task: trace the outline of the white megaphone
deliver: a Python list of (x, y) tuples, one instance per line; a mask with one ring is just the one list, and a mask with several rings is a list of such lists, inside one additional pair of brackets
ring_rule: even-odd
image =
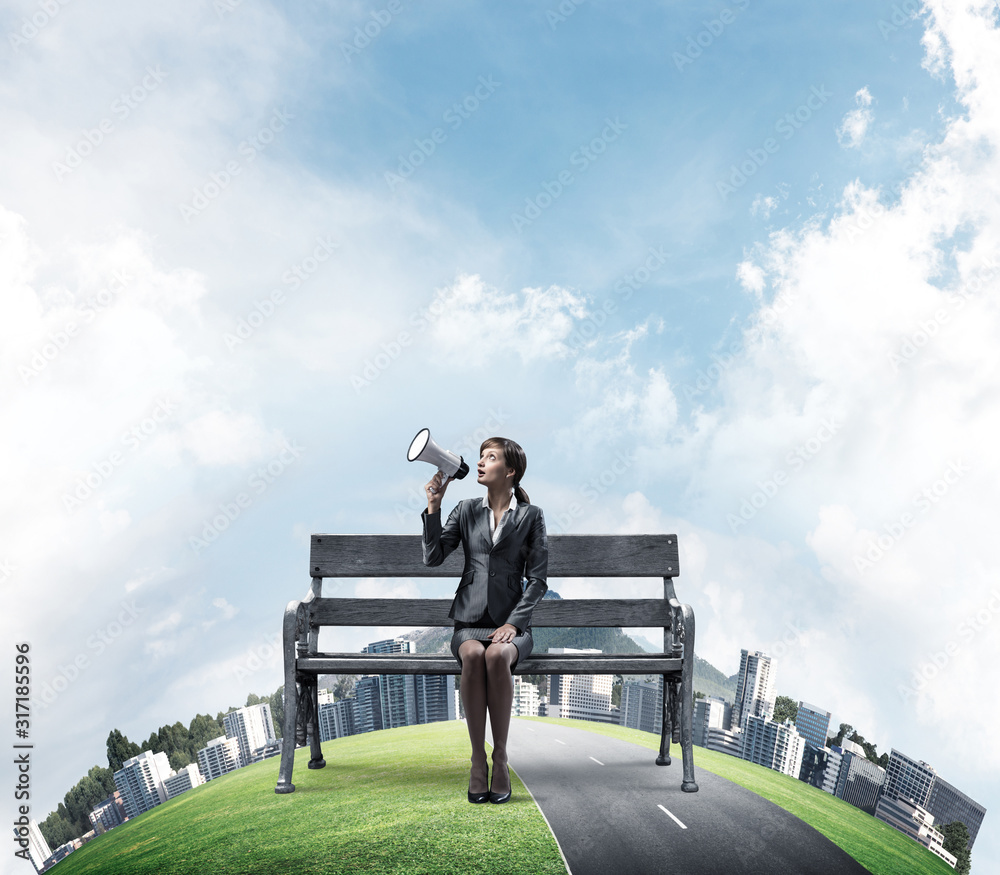
[[(427, 427), (420, 430), (411, 442), (407, 454), (407, 461), (424, 461), (436, 466), (442, 475), (442, 482), (453, 475), (456, 479), (462, 479), (469, 473), (469, 467), (462, 457), (442, 448), (434, 442)], [(438, 492), (431, 486), (431, 492)]]

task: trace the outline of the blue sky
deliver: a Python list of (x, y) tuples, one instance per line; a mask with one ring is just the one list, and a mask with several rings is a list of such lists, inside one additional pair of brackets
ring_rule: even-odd
[[(1000, 51), (996, 3), (659, 3), (373, 4), (222, 1), (147, 8), (124, 3), (61, 6), (54, 17), (35, 2), (7, 2), (0, 11), (5, 174), (0, 179), (0, 268), (4, 273), (0, 383), (7, 420), (0, 528), (5, 640), (31, 642), (37, 689), (54, 691), (35, 711), (34, 812), (41, 820), (92, 764), (104, 762), (104, 740), (114, 726), (139, 742), (164, 723), (226, 708), (281, 683), (276, 643), (284, 603), (305, 593), (310, 532), (417, 532), (427, 466), (405, 463), (406, 445), (420, 427), (468, 458), (490, 433), (518, 439), (530, 461), (524, 484), (555, 532), (677, 532), (683, 553), (678, 591), (698, 615), (698, 653), (733, 674), (743, 646), (776, 654), (778, 692), (824, 706), (877, 744), (921, 759), (991, 809), (1000, 761), (983, 739), (1000, 717), (987, 689), (998, 654), (996, 564), (991, 555), (997, 474), (998, 171)], [(448, 581), (349, 581), (336, 592), (447, 595)], [(563, 596), (649, 591), (641, 581), (552, 581)], [(323, 643), (347, 651), (396, 630), (349, 630)], [(977, 873), (1000, 854), (983, 833), (974, 852)], [(452, 485), (445, 504), (477, 494), (472, 481)]]

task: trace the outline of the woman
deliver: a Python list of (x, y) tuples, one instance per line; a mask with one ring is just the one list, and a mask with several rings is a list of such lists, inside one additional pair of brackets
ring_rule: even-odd
[[(425, 487), (429, 505), (423, 515), (423, 562), (429, 566), (439, 566), (461, 541), (465, 556), (464, 570), (448, 616), (456, 622), (451, 648), (461, 666), (460, 691), (472, 748), (468, 802), (502, 804), (510, 799), (510, 781), (507, 760), (507, 742), (513, 696), (513, 667), (532, 652), (531, 612), (547, 590), (547, 538), (542, 510), (532, 504), (519, 484), (527, 466), (524, 451), (515, 441), (495, 436), (482, 442), (477, 480), (488, 489), (485, 498), (461, 500), (442, 527), (440, 511), (441, 501), (452, 476), (444, 484), (439, 471)], [(493, 733), (493, 774), (490, 782), (484, 744), (487, 709)]]

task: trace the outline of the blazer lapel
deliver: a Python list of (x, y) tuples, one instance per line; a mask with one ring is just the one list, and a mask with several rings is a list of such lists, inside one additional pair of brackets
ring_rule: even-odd
[[(504, 543), (520, 525), (524, 520), (527, 510), (528, 505), (524, 503), (519, 503), (512, 516), (504, 525), (496, 544), (492, 546), (492, 550), (501, 547)], [(489, 533), (487, 529), (487, 537)]]

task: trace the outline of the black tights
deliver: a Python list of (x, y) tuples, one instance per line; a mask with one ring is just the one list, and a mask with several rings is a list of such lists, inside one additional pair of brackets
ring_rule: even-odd
[(475, 793), (487, 792), (485, 734), (487, 709), (492, 727), (494, 778), (492, 789), (499, 794), (509, 791), (509, 774), (507, 770), (507, 742), (513, 698), (513, 685), (512, 668), (518, 657), (518, 650), (512, 643), (489, 644), (476, 640), (467, 640), (461, 644), (458, 651), (462, 666), (460, 690), (472, 748), (472, 766), (469, 791)]

